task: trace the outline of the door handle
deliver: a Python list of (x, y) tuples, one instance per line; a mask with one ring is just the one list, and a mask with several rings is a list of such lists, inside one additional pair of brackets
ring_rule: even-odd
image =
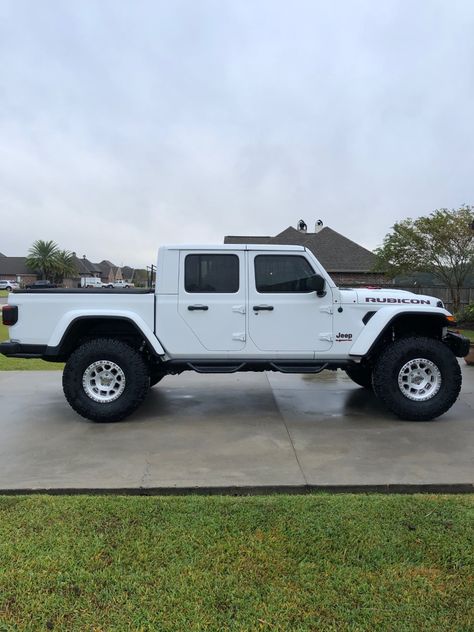
[(256, 305), (252, 307), (255, 312), (262, 311), (273, 311), (274, 309), (274, 307), (270, 305)]
[(195, 311), (199, 310), (204, 311), (206, 311), (210, 308), (206, 305), (188, 305), (188, 310), (191, 311)]

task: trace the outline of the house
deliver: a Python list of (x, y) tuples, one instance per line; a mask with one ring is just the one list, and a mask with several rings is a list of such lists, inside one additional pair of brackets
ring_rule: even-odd
[(373, 271), (376, 257), (372, 252), (323, 224), (320, 219), (316, 224), (313, 232), (308, 232), (306, 223), (301, 219), (296, 228), (290, 226), (275, 236), (226, 236), (223, 242), (227, 244), (266, 244), (289, 245), (301, 245), (307, 247), (316, 257), (334, 280), (337, 285), (376, 285), (387, 281), (384, 275)]
[(103, 260), (99, 263), (94, 265), (100, 270), (100, 277), (103, 283), (112, 283), (119, 280), (123, 279), (121, 267), (115, 265), (108, 260)]
[(132, 283), (134, 282), (135, 270), (136, 269), (129, 267), (131, 266), (123, 266), (121, 270), (123, 280), (127, 282)]
[(26, 264), (26, 257), (11, 257), (0, 254), (0, 280), (15, 280), (21, 284), (26, 284), (34, 282), (38, 279), (38, 274), (37, 274), (29, 269)]
[[(79, 257), (73, 251), (72, 258), (76, 270), (75, 274), (68, 278), (63, 279), (62, 283), (65, 287), (74, 288), (81, 285), (81, 278), (90, 277), (100, 278), (105, 283), (111, 283), (121, 280), (140, 286), (146, 286), (148, 276), (146, 270), (140, 270), (127, 266), (120, 267), (107, 260), (103, 260), (99, 263), (94, 263), (85, 256)], [(41, 278), (40, 274), (30, 270), (26, 265), (26, 257), (9, 257), (0, 252), (0, 280), (15, 280), (23, 285), (33, 282), (39, 278)]]

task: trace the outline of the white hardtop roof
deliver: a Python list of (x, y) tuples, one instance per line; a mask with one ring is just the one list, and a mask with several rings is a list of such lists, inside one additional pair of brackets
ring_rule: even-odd
[(240, 251), (244, 250), (255, 251), (302, 251), (306, 250), (304, 246), (298, 245), (254, 244), (214, 244), (210, 245), (183, 244), (179, 245), (166, 245), (162, 247), (169, 250), (184, 250), (188, 251), (192, 250), (207, 251)]

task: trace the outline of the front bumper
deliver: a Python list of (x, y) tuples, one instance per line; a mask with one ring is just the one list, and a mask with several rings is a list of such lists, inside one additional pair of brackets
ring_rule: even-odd
[(24, 344), (9, 341), (0, 343), (0, 353), (8, 357), (25, 358), (39, 358), (43, 357), (46, 351), (47, 347), (46, 345), (38, 345)]
[(469, 353), (470, 349), (470, 340), (464, 336), (460, 334), (450, 331), (448, 331), (447, 336), (443, 340), (447, 346), (451, 349), (455, 356), (460, 357), (465, 357)]

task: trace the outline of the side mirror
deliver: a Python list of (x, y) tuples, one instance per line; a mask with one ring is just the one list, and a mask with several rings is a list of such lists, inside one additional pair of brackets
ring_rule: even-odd
[(323, 296), (327, 293), (324, 291), (325, 283), (324, 278), (317, 274), (315, 274), (306, 280), (307, 289), (310, 291), (316, 291), (318, 296)]

